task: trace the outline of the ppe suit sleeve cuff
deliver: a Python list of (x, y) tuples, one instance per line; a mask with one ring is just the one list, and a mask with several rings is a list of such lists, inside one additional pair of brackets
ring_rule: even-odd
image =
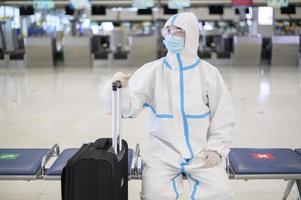
[(229, 150), (228, 148), (219, 148), (208, 146), (206, 147), (206, 151), (213, 151), (218, 153), (221, 157), (226, 158), (228, 156)]

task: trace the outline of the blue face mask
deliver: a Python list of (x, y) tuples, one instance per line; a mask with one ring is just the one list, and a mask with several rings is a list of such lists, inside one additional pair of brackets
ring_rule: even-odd
[(180, 52), (183, 48), (184, 50), (184, 43), (185, 41), (183, 37), (182, 37), (172, 35), (170, 36), (166, 36), (164, 41), (163, 39), (163, 42), (165, 45), (168, 51), (175, 54)]

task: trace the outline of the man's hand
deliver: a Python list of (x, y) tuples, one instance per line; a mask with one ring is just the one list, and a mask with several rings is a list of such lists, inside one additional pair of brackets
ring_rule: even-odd
[(205, 154), (205, 166), (203, 167), (207, 168), (211, 168), (217, 166), (221, 163), (221, 157), (217, 152), (213, 151), (206, 151)]
[(128, 86), (128, 82), (131, 76), (131, 74), (125, 74), (121, 72), (118, 72), (114, 74), (112, 80), (113, 82), (118, 80), (121, 81), (122, 87), (124, 88)]

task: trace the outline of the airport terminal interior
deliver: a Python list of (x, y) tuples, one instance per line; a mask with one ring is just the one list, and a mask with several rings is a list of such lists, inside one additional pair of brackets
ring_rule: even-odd
[[(79, 148), (85, 143), (93, 142), (98, 138), (111, 137), (111, 119), (100, 99), (100, 94), (106, 83), (116, 72), (133, 73), (144, 64), (165, 56), (168, 52), (164, 45), (161, 30), (168, 19), (179, 12), (191, 11), (197, 16), (199, 25), (199, 38), (198, 55), (202, 62), (209, 62), (220, 71), (231, 95), (235, 112), (236, 124), (231, 132), (232, 141), (231, 148), (286, 148), (294, 150), (301, 147), (301, 82), (300, 47), (301, 23), (301, 0), (180, 0), (77, 0), (1, 0), (0, 5), (0, 148), (50, 148), (57, 143), (62, 151), (67, 148)], [(0, 174), (0, 200), (61, 200), (61, 182), (57, 180), (20, 180), (16, 178), (2, 180)], [(246, 180), (230, 179), (234, 200), (281, 200), (291, 178), (262, 178)], [(130, 148), (135, 148), (135, 144), (140, 144), (142, 157), (149, 135), (146, 129), (149, 112), (146, 108), (137, 118), (122, 119), (122, 134)], [(128, 200), (138, 200), (141, 189), (141, 180), (130, 180), (128, 188)], [(286, 199), (293, 200), (300, 199), (301, 180), (301, 169), (298, 176), (299, 182), (294, 183)], [(184, 180), (184, 195), (178, 199), (186, 200), (191, 199), (188, 181)], [(50, 166), (56, 158), (50, 158), (45, 167)]]

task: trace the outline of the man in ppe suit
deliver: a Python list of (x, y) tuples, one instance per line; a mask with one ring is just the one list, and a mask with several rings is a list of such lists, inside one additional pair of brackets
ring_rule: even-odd
[(144, 164), (141, 199), (146, 200), (168, 200), (177, 199), (183, 194), (183, 175), (187, 176), (191, 191), (189, 199), (208, 200), (226, 200), (231, 199), (232, 193), (223, 163), (229, 151), (230, 138), (229, 133), (235, 122), (231, 99), (224, 82), (219, 72), (215, 67), (200, 59), (197, 55), (199, 40), (198, 20), (192, 12), (185, 12), (173, 16), (168, 20), (162, 30), (162, 34), (165, 38), (163, 42), (168, 50), (166, 57), (147, 63), (137, 70), (131, 77), (120, 72), (116, 73), (106, 85), (102, 93), (102, 98), (105, 104), (110, 108), (111, 99), (110, 86), (113, 80), (121, 80), (123, 85), (122, 94), (122, 113), (124, 117), (136, 117), (142, 109), (147, 108), (150, 112), (150, 120), (148, 131), (150, 136), (149, 143), (143, 156)]

